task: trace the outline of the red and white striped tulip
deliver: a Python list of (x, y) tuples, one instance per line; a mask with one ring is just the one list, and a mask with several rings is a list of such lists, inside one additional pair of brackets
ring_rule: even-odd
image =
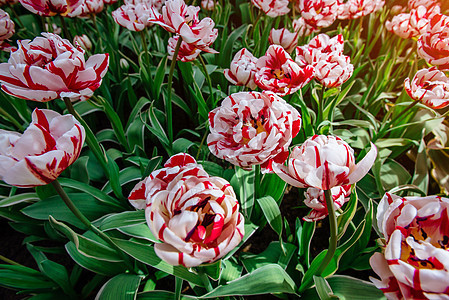
[(285, 28), (280, 29), (276, 29), (272, 28), (269, 35), (269, 40), (270, 44), (273, 44), (282, 46), (288, 53), (292, 53), (292, 52), (295, 48), (297, 45), (298, 41), (299, 31), (293, 32), (293, 33), (289, 31), (289, 30)]
[(382, 9), (385, 4), (385, 0), (348, 0), (348, 1), (339, 5), (338, 10), (338, 19), (356, 19), (367, 15), (373, 13)]
[(314, 66), (320, 61), (327, 58), (330, 55), (343, 55), (344, 46), (344, 42), (343, 37), (341, 34), (335, 36), (331, 38), (326, 34), (322, 33), (313, 38), (307, 45), (301, 46), (296, 47), (296, 56), (295, 60), (297, 64), (303, 67), (309, 65)]
[(424, 6), (429, 9), (434, 6), (440, 6), (440, 1), (438, 0), (409, 0), (408, 3), (408, 7), (410, 10), (415, 9), (416, 9), (420, 6)]
[(432, 17), (426, 29), (426, 32), (420, 36), (417, 42), (417, 51), (420, 56), (425, 59), (427, 63), (437, 66), (440, 69), (445, 70), (449, 69), (449, 16), (438, 14)]
[(151, 17), (148, 21), (161, 26), (166, 30), (181, 36), (186, 43), (190, 44), (194, 44), (197, 48), (202, 49), (210, 46), (214, 42), (218, 35), (218, 30), (214, 29), (215, 23), (211, 18), (207, 17), (200, 20), (198, 16), (200, 9), (200, 7), (186, 5), (183, 0), (167, 0), (161, 10), (162, 14), (153, 8)]
[(298, 9), (301, 14), (301, 16), (308, 25), (316, 30), (322, 28), (328, 27), (333, 24), (337, 17), (339, 2), (339, 0), (298, 0), (297, 5)]
[(135, 4), (131, 3), (127, 3), (123, 5), (111, 13), (115, 22), (121, 26), (126, 28), (132, 31), (141, 31), (153, 24), (149, 22), (149, 19), (152, 14), (151, 10), (151, 6), (146, 3), (141, 2)]
[(335, 136), (315, 135), (308, 139), (299, 147), (298, 146), (293, 149), (288, 160), (288, 166), (281, 164), (273, 163), (273, 169), (283, 180), (292, 185), (301, 188), (312, 187), (324, 190), (330, 190), (332, 187), (352, 184), (360, 180), (367, 174), (374, 162), (377, 156), (377, 148), (371, 142), (371, 149), (359, 163), (355, 165), (354, 151), (347, 143), (340, 138)]
[(378, 228), (385, 238), (386, 244), (383, 254), (375, 253), (370, 260), (370, 264), (381, 280), (370, 278), (374, 285), (384, 292), (385, 296), (389, 299), (448, 299), (449, 281), (449, 223), (449, 199), (437, 196), (415, 197), (401, 197), (387, 193), (380, 201), (377, 212)]
[(412, 99), (418, 100), (428, 107), (435, 109), (443, 108), (449, 105), (449, 79), (444, 72), (440, 71), (435, 67), (428, 69), (422, 69), (417, 72), (412, 80), (408, 78), (405, 79), (404, 84), (405, 90)]
[(270, 45), (265, 55), (258, 59), (256, 66), (257, 70), (255, 74), (255, 83), (260, 89), (271, 91), (281, 96), (283, 96), (294, 93), (307, 84), (313, 77), (313, 67), (309, 66), (301, 67), (296, 63), (292, 59), (282, 46), (275, 45)]
[(253, 90), (256, 89), (257, 86), (254, 81), (254, 76), (257, 69), (256, 66), (257, 58), (253, 56), (251, 52), (245, 48), (241, 48), (235, 55), (230, 65), (230, 69), (225, 69), (224, 74), (228, 81), (235, 85), (245, 86)]
[(3, 41), (10, 38), (15, 32), (15, 26), (8, 13), (1, 9), (0, 10), (0, 41)]
[(408, 13), (402, 13), (397, 15), (393, 17), (391, 21), (386, 21), (385, 25), (387, 30), (394, 33), (402, 38), (408, 39), (414, 37), (420, 36), (420, 35), (425, 33), (431, 18), (440, 12), (440, 6), (435, 6), (428, 9), (422, 5), (417, 8), (412, 10)]
[(298, 111), (272, 92), (242, 92), (233, 94), (223, 100), (221, 106), (213, 110), (209, 114), (210, 133), (207, 139), (207, 143), (212, 154), (233, 164), (244, 168), (248, 168), (254, 165), (261, 165), (265, 168), (270, 168), (271, 160), (282, 164), (288, 156), (288, 148), (293, 139), (299, 132), (301, 125), (301, 117)]
[(84, 57), (84, 51), (81, 47), (76, 48), (69, 41), (51, 33), (42, 33), (43, 37), (36, 37), (33, 41), (27, 40), (18, 41), (18, 50), (11, 53), (8, 63), (0, 63), (0, 81), (2, 85), (2, 90), (9, 94), (23, 99), (44, 102), (59, 98), (68, 98), (72, 101), (88, 99), (101, 84), (102, 80), (108, 69), (108, 54), (97, 54), (92, 56), (86, 61)]
[(314, 66), (314, 73), (315, 79), (319, 81), (321, 84), (327, 88), (332, 88), (340, 86), (345, 82), (352, 76), (354, 68), (350, 61), (349, 57), (341, 54), (339, 55), (334, 55), (330, 54), (322, 60), (319, 60)]
[(0, 129), (0, 179), (11, 185), (22, 187), (32, 187), (41, 185), (45, 185), (53, 181), (69, 166), (78, 158), (85, 139), (85, 131), (81, 124), (71, 115), (60, 115), (59, 113), (45, 109), (35, 109), (32, 114), (32, 122), (23, 134)]
[(273, 18), (284, 15), (290, 12), (290, 9), (288, 8), (289, 2), (289, 0), (251, 0), (252, 4), (263, 11), (266, 15)]
[(309, 25), (305, 22), (304, 18), (300, 17), (300, 18), (293, 20), (293, 25), (294, 31), (298, 33), (298, 36), (304, 37), (302, 36), (308, 36), (315, 32), (319, 31), (319, 29), (317, 29)]
[(81, 47), (85, 50), (88, 51), (92, 49), (92, 44), (88, 36), (84, 34), (80, 36), (78, 35), (74, 37), (74, 43), (75, 45), (79, 45)]
[(231, 185), (224, 179), (217, 177), (210, 177), (196, 161), (189, 154), (177, 154), (169, 159), (163, 169), (155, 171), (148, 177), (144, 183), (140, 182), (130, 196), (140, 197), (145, 194), (145, 213), (148, 225), (153, 234), (163, 242), (154, 244), (156, 254), (163, 260), (172, 265), (182, 265), (186, 267), (193, 267), (206, 263), (214, 262), (224, 256), (241, 242), (244, 234), (244, 218), (239, 212), (239, 205)]
[(84, 0), (19, 0), (22, 5), (28, 10), (33, 13), (42, 16), (53, 16), (58, 14), (64, 16), (68, 15), (78, 9), (82, 4)]
[[(187, 62), (195, 60), (201, 52), (202, 51), (194, 46), (195, 45), (185, 43), (183, 40), (182, 42), (178, 52), (177, 57), (176, 59), (180, 61)], [(175, 52), (175, 48), (177, 44), (179, 37), (180, 36), (174, 36), (169, 39), (168, 42), (167, 50), (168, 54), (168, 59), (173, 60), (173, 57)]]
[[(302, 218), (304, 221), (311, 222), (317, 221), (323, 219), (328, 215), (328, 211), (326, 202), (324, 192), (323, 190), (311, 187), (312, 188), (308, 188), (304, 194), (305, 196), (304, 204), (313, 210), (306, 216)], [(342, 186), (336, 186), (330, 189), (334, 206), (334, 210), (338, 210), (349, 200), (349, 196), (351, 192), (351, 185), (346, 185)]]
[(70, 17), (87, 17), (90, 15), (94, 15), (99, 13), (103, 11), (105, 2), (102, 0), (84, 0), (82, 4), (74, 11), (73, 11), (67, 15)]

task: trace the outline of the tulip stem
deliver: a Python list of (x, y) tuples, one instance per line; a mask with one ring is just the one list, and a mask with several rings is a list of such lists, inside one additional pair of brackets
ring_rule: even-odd
[(61, 24), (62, 27), (64, 32), (65, 38), (69, 40), (70, 41), (74, 40), (73, 39), (69, 31), (68, 30), (68, 29), (63, 16), (61, 15), (59, 15), (60, 20)]
[(325, 199), (329, 217), (330, 231), (329, 247), (327, 252), (324, 258), (315, 273), (316, 275), (321, 276), (332, 259), (335, 253), (337, 246), (337, 237), (338, 233), (337, 228), (337, 222), (331, 190), (324, 190)]
[(174, 52), (174, 53), (170, 67), (170, 69), (168, 79), (168, 98), (166, 104), (166, 111), (167, 117), (166, 115), (167, 122), (168, 134), (170, 145), (173, 143), (173, 139), (172, 108), (172, 85), (174, 69), (175, 67), (179, 51), (182, 41), (182, 37), (180, 36), (179, 35), (178, 39)]
[(147, 45), (147, 38), (146, 40), (147, 29), (145, 28), (144, 30), (140, 31), (141, 39), (144, 53), (145, 57), (145, 67), (149, 68), (150, 66), (150, 58)]
[(52, 185), (71, 212), (87, 227), (87, 229), (92, 231), (98, 236), (111, 246), (122, 258), (125, 264), (126, 264), (130, 271), (134, 272), (134, 267), (128, 256), (112, 241), (110, 237), (103, 232), (92, 224), (84, 215), (75, 205), (71, 200), (60, 184), (57, 179), (51, 183)]
[(5, 110), (1, 107), (0, 108), (0, 115), (4, 116), (5, 118), (6, 119), (12, 123), (18, 130), (23, 131), (23, 126), (13, 117)]
[(22, 28), (26, 29), (24, 25), (20, 19), (19, 15), (17, 13), (12, 4), (8, 2), (9, 6), (9, 7), (19, 24)]
[(201, 55), (198, 55), (199, 59), (204, 71), (204, 74), (208, 83), (209, 88), (210, 92), (210, 96), (214, 107), (215, 105), (215, 98), (213, 94), (212, 82), (205, 63), (204, 60)]
[(420, 100), (416, 100), (409, 105), (396, 117), (391, 120), (389, 127), (391, 128), (395, 123), (399, 121), (404, 117), (405, 117), (406, 113), (410, 110), (420, 102)]
[(8, 264), (12, 265), (21, 266), (23, 267), (23, 265), (5, 257), (2, 255), (0, 255), (0, 260)]

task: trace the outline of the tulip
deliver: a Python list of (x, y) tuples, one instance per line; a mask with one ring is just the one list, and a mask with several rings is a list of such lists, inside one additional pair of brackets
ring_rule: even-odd
[[(304, 204), (312, 210), (308, 215), (303, 218), (304, 221), (311, 222), (317, 221), (325, 218), (328, 214), (328, 209), (326, 203), (324, 192), (323, 190), (311, 187), (312, 188), (308, 188), (304, 194), (305, 196)], [(351, 185), (347, 185), (343, 186), (336, 186), (331, 188), (332, 199), (333, 201), (335, 211), (336, 210), (342, 207), (344, 203), (348, 201), (351, 189)]]
[(391, 21), (386, 21), (385, 25), (387, 30), (394, 33), (399, 36), (406, 39), (419, 36), (425, 33), (430, 20), (434, 15), (439, 14), (440, 10), (439, 6), (435, 6), (428, 9), (423, 6), (419, 6), (419, 7), (410, 11), (410, 13), (402, 13), (393, 17)]
[(19, 0), (22, 5), (28, 10), (35, 14), (42, 16), (53, 16), (58, 14), (62, 16), (65, 16), (73, 12), (81, 6), (84, 0), (73, 0), (69, 1), (65, 0)]
[(354, 67), (350, 62), (348, 56), (342, 55), (329, 55), (325, 59), (318, 61), (318, 63), (314, 65), (314, 75), (316, 80), (317, 80), (327, 88), (331, 88), (341, 86), (345, 82), (352, 76)]
[(271, 29), (269, 37), (269, 40), (270, 44), (280, 45), (281, 46), (289, 53), (291, 53), (295, 48), (297, 46), (298, 40), (299, 31), (293, 33), (288, 30), (284, 28), (282, 29)]
[(449, 199), (437, 196), (417, 197), (401, 197), (387, 193), (378, 204), (377, 217), (378, 227), (385, 239), (386, 245), (382, 254), (377, 252), (370, 258), (370, 263), (376, 273), (380, 276), (381, 280), (370, 278), (375, 285), (384, 292), (387, 299), (446, 299), (449, 285), (449, 229), (447, 225), (449, 221), (448, 213), (449, 205)]
[(105, 2), (102, 0), (84, 0), (80, 6), (74, 11), (73, 11), (67, 15), (70, 17), (86, 17), (93, 14), (94, 15), (99, 13), (103, 11)]
[(88, 36), (84, 34), (80, 36), (78, 36), (78, 35), (74, 37), (74, 44), (77, 45), (81, 46), (84, 50), (88, 51), (92, 49), (92, 44)]
[(330, 190), (332, 187), (352, 184), (360, 180), (366, 175), (373, 164), (377, 156), (377, 149), (371, 142), (371, 149), (359, 163), (355, 164), (354, 150), (345, 142), (341, 138), (333, 136), (316, 135), (306, 140), (299, 148), (298, 146), (293, 149), (288, 160), (288, 166), (273, 162), (273, 169), (283, 180), (292, 185), (301, 188), (312, 187), (323, 190)]
[(385, 3), (385, 0), (348, 0), (348, 1), (339, 5), (338, 10), (338, 19), (354, 19), (362, 17), (375, 12), (382, 9)]
[(9, 14), (4, 11), (5, 10), (0, 9), (0, 41), (3, 41), (10, 38), (15, 32), (15, 27), (14, 23), (10, 18)]
[(292, 60), (289, 54), (281, 46), (275, 45), (270, 45), (264, 57), (259, 58), (256, 64), (257, 70), (255, 77), (255, 82), (260, 89), (271, 91), (281, 96), (284, 96), (296, 92), (311, 80), (313, 76), (313, 68), (309, 66), (302, 68)]
[(218, 177), (210, 177), (194, 159), (189, 154), (177, 154), (169, 159), (163, 169), (154, 171), (146, 180), (144, 184), (138, 183), (137, 188), (131, 193), (130, 197), (140, 198), (144, 194), (146, 203), (145, 214), (148, 225), (153, 234), (163, 242), (154, 245), (156, 254), (163, 260), (172, 265), (182, 265), (186, 267), (194, 267), (204, 263), (210, 263), (218, 260), (238, 245), (244, 236), (244, 218), (238, 211), (239, 205), (232, 187), (226, 180)]
[(449, 78), (435, 67), (427, 69), (422, 69), (417, 72), (412, 80), (408, 78), (405, 79), (404, 84), (405, 90), (412, 99), (417, 100), (429, 107), (435, 109), (443, 108), (449, 105)]
[(22, 187), (32, 187), (41, 185), (45, 185), (53, 181), (69, 166), (78, 158), (85, 138), (85, 133), (84, 129), (78, 121), (71, 115), (61, 115), (54, 111), (43, 109), (35, 109), (32, 114), (32, 122), (23, 134), (0, 129), (0, 179), (11, 185)]
[[(193, 45), (182, 42), (176, 59), (185, 62), (192, 61), (196, 59), (201, 52), (201, 50), (197, 48)], [(176, 37), (171, 37), (168, 42), (167, 51), (169, 55), (168, 54), (168, 59), (173, 60), (173, 57), (175, 52), (175, 48), (179, 38), (179, 36), (174, 36)]]
[(439, 69), (444, 70), (449, 69), (449, 17), (441, 14), (436, 14), (431, 18), (424, 34), (420, 36), (417, 42), (418, 50), (417, 48), (418, 55), (425, 59), (427, 63), (437, 66)]
[(126, 3), (111, 13), (115, 22), (121, 26), (126, 28), (132, 31), (141, 31), (152, 24), (149, 20), (151, 13), (151, 6), (145, 3), (138, 3), (134, 4), (130, 3)]
[(308, 36), (315, 32), (320, 30), (315, 28), (314, 27), (309, 25), (305, 22), (304, 18), (300, 17), (300, 18), (294, 20), (293, 23), (294, 31), (299, 34), (297, 35), (302, 37), (304, 36)]
[(252, 4), (263, 11), (264, 13), (273, 18), (284, 15), (290, 12), (290, 10), (288, 7), (289, 1), (287, 0), (251, 0)]
[(213, 28), (215, 24), (212, 19), (207, 17), (201, 20), (199, 19), (198, 15), (200, 7), (186, 5), (183, 0), (167, 0), (161, 10), (162, 14), (158, 12), (155, 8), (151, 8), (152, 14), (148, 20), (150, 22), (161, 26), (166, 30), (181, 36), (186, 43), (195, 45), (197, 48), (202, 49), (209, 46), (214, 42), (218, 35), (218, 30)]
[(9, 94), (23, 99), (44, 102), (59, 98), (67, 98), (73, 101), (88, 99), (101, 84), (103, 78), (108, 68), (108, 54), (97, 54), (92, 56), (85, 62), (84, 52), (80, 47), (76, 48), (69, 41), (51, 33), (42, 33), (43, 37), (36, 37), (33, 41), (27, 40), (18, 41), (18, 50), (11, 53), (8, 63), (0, 63), (0, 81), (2, 85), (2, 90)]
[(433, 7), (434, 6), (440, 6), (440, 1), (438, 0), (409, 0), (408, 3), (409, 10), (416, 9), (420, 6), (424, 6), (429, 9)]
[(328, 27), (333, 24), (337, 17), (339, 2), (339, 0), (298, 0), (297, 8), (301, 12), (301, 16), (307, 24), (315, 29), (324, 28)]
[(206, 10), (210, 11), (214, 10), (216, 4), (214, 0), (202, 0), (201, 3), (201, 7)]
[(257, 58), (253, 56), (251, 52), (245, 48), (243, 48), (237, 52), (232, 61), (229, 69), (225, 69), (224, 72), (225, 77), (233, 84), (238, 85), (246, 86), (253, 90), (256, 89), (257, 86), (254, 81), (254, 75), (256, 71)]
[(285, 161), (288, 155), (288, 148), (293, 139), (299, 132), (301, 125), (301, 118), (299, 112), (281, 98), (269, 91), (260, 93), (256, 92), (242, 92), (233, 94), (223, 100), (221, 106), (213, 110), (209, 114), (210, 133), (207, 139), (208, 146), (212, 154), (233, 164), (245, 168), (255, 165), (262, 165), (267, 168), (272, 160), (281, 163)]

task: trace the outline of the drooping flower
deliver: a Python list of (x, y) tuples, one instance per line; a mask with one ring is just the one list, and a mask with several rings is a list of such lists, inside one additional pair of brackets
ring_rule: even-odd
[[(317, 221), (323, 219), (328, 215), (328, 211), (324, 193), (321, 189), (311, 187), (306, 190), (304, 194), (305, 196), (304, 204), (309, 208), (313, 209), (308, 215), (303, 218), (304, 221), (311, 222)], [(335, 211), (336, 210), (342, 207), (344, 203), (348, 201), (351, 190), (351, 185), (346, 185), (342, 186), (336, 186), (331, 188), (332, 199), (333, 201)]]
[(435, 6), (428, 9), (422, 5), (417, 8), (412, 10), (408, 13), (402, 13), (397, 15), (393, 17), (391, 21), (386, 21), (385, 25), (387, 30), (394, 33), (402, 38), (406, 39), (419, 36), (425, 33), (430, 20), (434, 15), (439, 14), (440, 10), (439, 6)]
[(0, 63), (0, 81), (2, 85), (2, 90), (9, 94), (23, 99), (44, 102), (59, 98), (68, 98), (73, 101), (88, 99), (101, 84), (103, 78), (108, 68), (108, 54), (97, 54), (92, 56), (85, 62), (84, 51), (81, 47), (76, 48), (69, 41), (51, 33), (42, 33), (43, 37), (36, 37), (33, 41), (27, 40), (18, 41), (18, 50), (11, 53), (8, 63)]
[(288, 155), (288, 148), (292, 140), (299, 132), (301, 125), (301, 117), (297, 110), (272, 92), (265, 91), (261, 92), (242, 92), (233, 94), (223, 100), (221, 106), (213, 110), (209, 114), (210, 133), (207, 139), (207, 143), (212, 154), (233, 164), (245, 168), (261, 164), (265, 167), (269, 167), (271, 160), (283, 163)]
[(328, 27), (333, 24), (337, 17), (338, 12), (339, 0), (298, 0), (297, 4), (297, 8), (300, 12), (301, 16), (308, 25), (316, 30), (316, 29)]
[(417, 197), (401, 197), (387, 193), (379, 203), (377, 214), (378, 227), (385, 239), (386, 244), (383, 254), (375, 253), (369, 261), (373, 269), (381, 279), (369, 278), (382, 291), (388, 299), (447, 299), (449, 283), (449, 218), (448, 214), (449, 204), (449, 199), (437, 196)]
[(53, 181), (70, 165), (78, 158), (84, 141), (85, 135), (84, 129), (78, 121), (71, 115), (61, 115), (54, 111), (43, 109), (35, 109), (32, 114), (32, 122), (23, 134), (0, 129), (0, 179), (9, 184), (20, 187), (32, 187), (41, 185), (45, 185)]
[(19, 0), (22, 5), (28, 10), (33, 13), (42, 16), (53, 16), (58, 14), (64, 16), (65, 16), (76, 10), (76, 9), (83, 4), (83, 0)]
[(147, 223), (152, 233), (163, 242), (154, 244), (156, 254), (163, 260), (172, 265), (182, 265), (186, 267), (194, 267), (204, 263), (210, 263), (218, 260), (238, 245), (244, 236), (244, 218), (239, 212), (239, 205), (231, 185), (225, 180), (219, 177), (210, 177), (196, 161), (189, 154), (177, 154), (169, 159), (162, 169), (154, 171), (144, 182), (139, 182), (128, 198), (139, 199), (137, 203), (142, 203), (142, 195), (145, 200), (145, 212)]
[(84, 34), (80, 36), (78, 35), (74, 37), (74, 44), (77, 45), (81, 46), (84, 50), (88, 51), (92, 49), (92, 44), (88, 36)]
[(281, 46), (289, 53), (290, 53), (294, 50), (297, 45), (298, 41), (299, 31), (293, 32), (293, 33), (288, 30), (289, 29), (283, 28), (281, 29), (271, 29), (269, 37), (269, 40), (270, 44), (280, 45)]
[(430, 108), (437, 109), (443, 108), (449, 105), (449, 78), (435, 67), (427, 69), (422, 69), (417, 72), (412, 80), (408, 78), (405, 79), (404, 84), (405, 90), (412, 99), (418, 100)]
[(202, 49), (209, 46), (214, 42), (218, 35), (218, 30), (214, 28), (215, 24), (213, 20), (207, 17), (200, 20), (198, 16), (200, 9), (200, 7), (186, 5), (183, 0), (167, 0), (161, 10), (162, 14), (153, 8), (151, 17), (148, 20), (149, 22), (160, 25), (166, 30), (181, 36), (186, 43), (190, 44), (194, 44), (197, 48)]
[(353, 70), (353, 66), (350, 62), (350, 57), (343, 55), (344, 40), (341, 34), (331, 38), (326, 34), (319, 34), (310, 41), (308, 45), (302, 46), (296, 48), (296, 63), (301, 66), (313, 66), (315, 79), (328, 88), (340, 86), (352, 76)]
[(385, 0), (348, 0), (348, 1), (339, 5), (338, 10), (338, 19), (356, 19), (367, 15), (373, 13), (382, 9), (385, 3)]
[(371, 149), (359, 163), (355, 165), (355, 159), (353, 149), (345, 142), (340, 138), (335, 136), (315, 135), (308, 139), (300, 146), (293, 149), (288, 160), (288, 166), (281, 164), (273, 163), (273, 169), (283, 180), (292, 185), (300, 188), (311, 187), (317, 188), (323, 190), (328, 190), (336, 186), (349, 185), (361, 180), (368, 172), (377, 156), (377, 149), (374, 144), (371, 144)]
[(273, 18), (284, 15), (290, 12), (290, 10), (288, 7), (289, 1), (287, 0), (251, 0), (252, 4), (263, 11), (264, 13)]
[(257, 87), (254, 81), (254, 76), (257, 69), (256, 68), (257, 58), (253, 56), (251, 52), (245, 48), (243, 48), (237, 52), (231, 62), (230, 69), (225, 69), (224, 72), (225, 77), (233, 84), (238, 85), (246, 86), (253, 90)]
[(255, 75), (255, 82), (258, 87), (262, 89), (271, 91), (281, 96), (291, 94), (297, 91), (309, 82), (313, 76), (313, 68), (309, 66), (301, 67), (293, 61), (288, 53), (281, 46), (275, 45), (270, 45), (264, 57), (259, 58), (256, 64), (257, 71)]
[(152, 13), (151, 6), (147, 3), (139, 2), (134, 3), (127, 3), (119, 7), (119, 8), (112, 12), (113, 17), (115, 22), (121, 26), (126, 28), (132, 31), (141, 31), (153, 24), (148, 21)]
[(417, 42), (418, 47), (417, 51), (419, 55), (426, 60), (429, 64), (437, 66), (439, 69), (444, 70), (449, 69), (449, 16), (438, 14), (433, 16), (428, 25), (425, 33), (420, 36)]

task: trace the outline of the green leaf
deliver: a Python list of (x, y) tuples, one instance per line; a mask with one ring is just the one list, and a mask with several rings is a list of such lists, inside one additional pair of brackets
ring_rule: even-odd
[[(328, 278), (327, 277), (327, 281), (334, 294), (342, 299), (361, 300), (385, 300), (386, 298), (382, 291), (377, 288), (370, 282), (365, 281), (351, 277), (339, 275), (335, 275)], [(303, 295), (302, 293), (302, 298), (309, 300), (316, 300), (320, 299), (316, 293), (316, 289), (309, 289)]]
[(318, 294), (321, 300), (322, 300), (340, 299), (338, 297), (334, 295), (332, 290), (327, 281), (323, 277), (317, 276), (313, 276), (313, 279), (315, 283), (316, 287), (315, 287)]
[(249, 218), (251, 216), (254, 205), (254, 179), (255, 173), (254, 175), (254, 170), (246, 171), (239, 167), (235, 167), (235, 174), (230, 181), (230, 183), (233, 187), (237, 195), (240, 200), (241, 207), (244, 213), (245, 217)]
[(35, 202), (40, 200), (37, 194), (38, 193), (22, 193), (24, 194), (20, 194), (5, 198), (5, 199), (0, 200), (0, 207), (7, 207), (26, 202)]
[(130, 274), (119, 274), (109, 280), (103, 285), (98, 293), (95, 298), (95, 300), (132, 300), (136, 298), (137, 291), (142, 277), (138, 275)]
[(383, 186), (385, 190), (388, 190), (396, 187), (402, 185), (409, 183), (411, 176), (408, 172), (402, 165), (395, 161), (388, 158), (385, 163), (381, 167), (380, 174), (380, 178)]
[(270, 196), (266, 196), (258, 199), (257, 200), (266, 218), (270, 225), (276, 232), (280, 237), (282, 234), (283, 224), (280, 210), (278, 205), (276, 201)]
[(240, 259), (248, 272), (251, 272), (265, 265), (272, 264), (276, 264), (285, 269), (289, 263), (295, 252), (297, 248), (293, 244), (285, 243), (281, 246), (281, 243), (277, 241), (270, 243), (268, 247), (260, 254), (243, 253), (240, 255)]
[(270, 196), (279, 204), (284, 194), (285, 189), (287, 185), (288, 184), (277, 175), (268, 173), (269, 174), (264, 174), (263, 178), (260, 185), (260, 190), (259, 195), (263, 195)]
[(122, 260), (120, 256), (117, 252), (106, 245), (104, 241), (91, 232), (86, 232), (85, 235), (80, 235), (75, 232), (69, 227), (63, 223), (57, 221), (51, 216), (48, 217), (52, 226), (66, 236), (74, 245), (79, 252), (86, 256), (95, 258), (95, 259), (108, 261), (111, 262), (119, 262)]
[(254, 295), (276, 293), (284, 293), (295, 294), (295, 284), (291, 277), (279, 266), (275, 264), (270, 264), (262, 267), (233, 281), (232, 281), (225, 285), (221, 285), (205, 295), (199, 297), (199, 299), (220, 297), (229, 296), (237, 296)]
[(351, 222), (354, 216), (357, 209), (357, 205), (358, 201), (356, 190), (354, 189), (351, 194), (350, 199), (344, 211), (337, 219), (338, 235), (337, 240), (339, 240), (343, 236)]
[(118, 228), (141, 224), (146, 222), (145, 217), (145, 210), (139, 210), (137, 211), (127, 211), (119, 213), (113, 214), (108, 215), (101, 219), (96, 221), (94, 225), (98, 226), (100, 230), (105, 231)]
[(154, 267), (160, 270), (178, 277), (200, 286), (205, 286), (199, 276), (191, 272), (187, 268), (180, 266), (173, 266), (165, 262), (158, 257), (155, 252), (153, 246), (125, 240), (113, 238), (113, 240), (119, 248), (134, 258), (144, 263)]
[(232, 32), (227, 39), (223, 46), (220, 50), (219, 58), (218, 59), (219, 65), (223, 68), (229, 68), (232, 57), (232, 53), (233, 45), (234, 47), (236, 41), (246, 30), (248, 26), (247, 24), (243, 24)]
[(24, 266), (8, 265), (0, 265), (0, 286), (21, 290), (37, 290), (35, 291), (51, 289), (56, 287), (56, 284), (48, 279), (48, 278), (38, 271)]
[(154, 94), (157, 100), (159, 97), (161, 92), (161, 88), (163, 83), (166, 71), (167, 63), (167, 55), (165, 55), (157, 67), (155, 77), (154, 75), (154, 80), (152, 85), (154, 89)]
[(194, 145), (195, 145), (195, 143), (187, 139), (183, 138), (179, 138), (173, 142), (173, 153), (184, 153), (188, 151), (188, 149)]
[[(153, 299), (162, 300), (171, 300), (176, 299), (175, 297), (175, 293), (167, 291), (161, 291), (157, 290), (155, 291), (148, 291), (141, 293), (140, 292), (137, 296), (137, 300), (155, 300)], [(181, 295), (180, 300), (185, 300), (198, 299), (197, 297), (185, 295)]]
[[(128, 167), (121, 170), (120, 170), (118, 178), (119, 184), (123, 186), (124, 185), (130, 182), (135, 181), (139, 181), (141, 178), (141, 172), (139, 168), (132, 166), (133, 167)], [(112, 190), (111, 185), (110, 181), (109, 183), (108, 181), (102, 189), (103, 193), (109, 194)]]
[(155, 243), (159, 241), (152, 233), (147, 224), (145, 223), (146, 224), (141, 224), (130, 226), (129, 226), (118, 228), (118, 232), (119, 231), (129, 236), (133, 237), (147, 240)]
[(76, 180), (78, 182), (82, 182), (88, 184), (90, 180), (87, 166), (89, 158), (88, 156), (82, 156), (77, 159), (72, 165), (70, 169), (71, 173), (70, 174), (72, 179)]

